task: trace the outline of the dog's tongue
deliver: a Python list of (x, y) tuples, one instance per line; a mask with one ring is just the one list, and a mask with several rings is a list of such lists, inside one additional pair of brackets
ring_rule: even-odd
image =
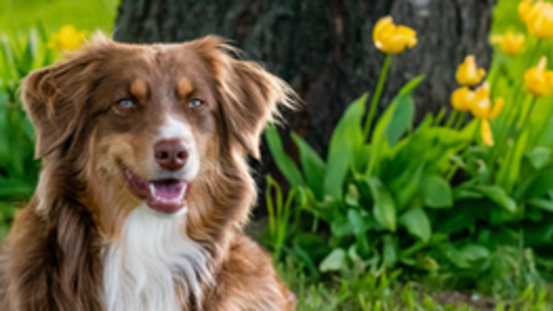
[(165, 213), (173, 213), (183, 208), (185, 204), (184, 198), (189, 184), (182, 181), (168, 180), (169, 181), (149, 182), (149, 194), (147, 199), (147, 203), (149, 207), (157, 211)]
[(178, 211), (185, 207), (185, 198), (186, 194), (189, 190), (190, 185), (188, 182), (176, 180), (148, 181), (139, 177), (125, 167), (123, 167), (124, 176), (129, 183), (131, 191), (139, 198), (145, 200), (148, 206), (152, 209), (159, 212), (170, 214)]
[(156, 196), (161, 199), (170, 201), (180, 197), (181, 196), (181, 192), (184, 186), (183, 182), (172, 181), (174, 182), (156, 182), (152, 183)]

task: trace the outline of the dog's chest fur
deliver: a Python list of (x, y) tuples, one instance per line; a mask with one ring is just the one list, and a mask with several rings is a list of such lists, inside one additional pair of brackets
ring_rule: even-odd
[(167, 311), (182, 310), (182, 306), (186, 305), (191, 295), (196, 302), (201, 302), (201, 291), (200, 282), (209, 281), (210, 275), (208, 267), (209, 261), (209, 255), (203, 247), (186, 236), (182, 230), (185, 219), (185, 214), (178, 216), (166, 217), (155, 215), (144, 205), (132, 211), (125, 222), (120, 239), (110, 242), (103, 252), (103, 268), (105, 305), (108, 311), (151, 311), (162, 310)]

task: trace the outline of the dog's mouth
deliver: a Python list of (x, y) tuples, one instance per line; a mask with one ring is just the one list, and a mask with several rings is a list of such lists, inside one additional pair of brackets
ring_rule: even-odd
[(172, 179), (165, 179), (149, 181), (141, 178), (126, 167), (122, 165), (123, 174), (128, 182), (130, 189), (135, 196), (145, 201), (149, 208), (155, 211), (166, 214), (172, 214), (177, 212), (186, 207), (185, 197), (190, 188), (190, 183), (184, 180)]

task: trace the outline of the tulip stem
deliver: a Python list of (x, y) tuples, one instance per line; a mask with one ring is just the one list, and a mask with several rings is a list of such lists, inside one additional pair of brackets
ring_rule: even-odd
[(459, 117), (456, 124), (455, 128), (458, 132), (460, 130), (464, 123), (465, 116), (465, 112), (460, 112)]
[(446, 110), (445, 106), (442, 106), (442, 107), (439, 111), (434, 121), (434, 125), (439, 126), (441, 123), (443, 119), (446, 112)]
[(455, 120), (458, 118), (459, 112), (458, 110), (454, 109), (451, 113), (446, 123), (445, 127), (449, 128), (453, 125)]
[(532, 95), (532, 100), (525, 116), (522, 123), (521, 124), (519, 132), (517, 134), (517, 139), (520, 135), (520, 134), (524, 129), (527, 125), (531, 116), (537, 100), (537, 97), (533, 96)]
[(391, 54), (387, 54), (381, 71), (379, 80), (374, 94), (372, 99), (370, 108), (365, 124), (363, 132), (364, 135), (367, 139), (371, 129), (373, 120), (377, 105), (381, 95), (387, 76), (391, 62)]

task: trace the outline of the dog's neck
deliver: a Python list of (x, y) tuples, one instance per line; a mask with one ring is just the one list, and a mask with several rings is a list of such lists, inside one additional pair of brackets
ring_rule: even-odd
[(109, 311), (130, 310), (143, 311), (154, 310), (179, 310), (191, 300), (195, 301), (199, 305), (202, 299), (201, 285), (211, 281), (210, 264), (210, 257), (207, 251), (202, 246), (188, 237), (183, 229), (186, 221), (186, 212), (173, 216), (165, 216), (156, 214), (146, 206), (140, 206), (133, 211), (126, 220), (119, 238), (109, 242), (104, 251), (103, 256), (104, 293), (106, 306)]

